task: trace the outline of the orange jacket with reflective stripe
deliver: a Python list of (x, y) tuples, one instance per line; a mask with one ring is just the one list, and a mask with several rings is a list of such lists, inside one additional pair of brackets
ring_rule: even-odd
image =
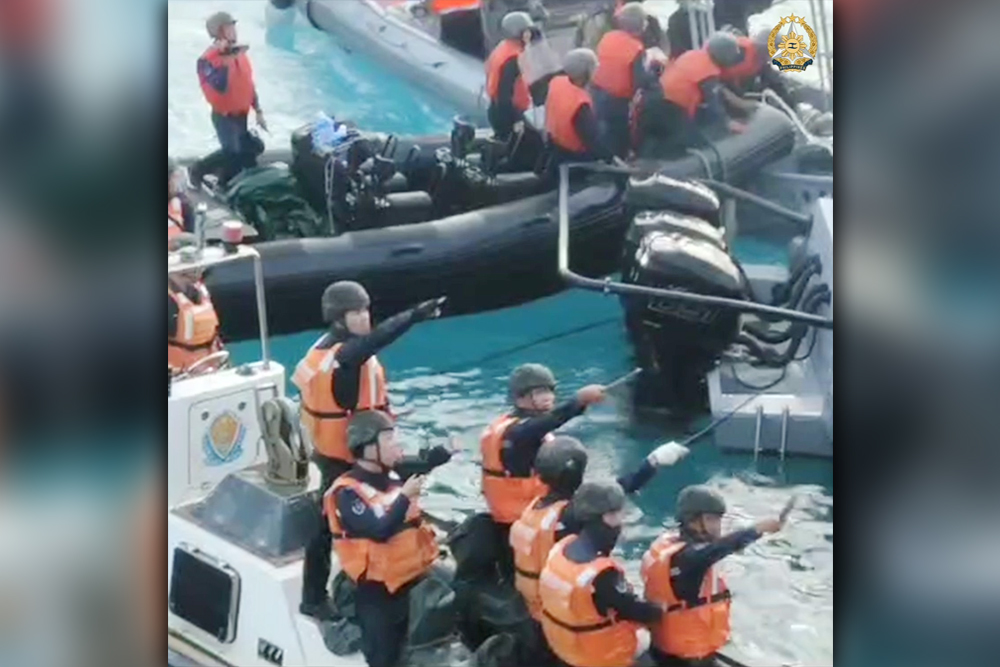
[(222, 55), (218, 49), (212, 46), (201, 56), (215, 68), (228, 67), (227, 89), (225, 93), (221, 93), (210, 85), (206, 80), (201, 79), (200, 83), (204, 96), (214, 111), (224, 115), (248, 113), (253, 105), (255, 94), (252, 66), (245, 50), (233, 55)]
[(631, 100), (635, 92), (635, 85), (633, 73), (633, 64), (637, 55), (641, 54), (644, 49), (641, 39), (621, 30), (612, 30), (604, 35), (597, 46), (598, 67), (591, 83), (614, 97)]
[(586, 106), (593, 108), (593, 102), (590, 94), (584, 89), (577, 86), (565, 75), (558, 75), (551, 80), (546, 100), (545, 125), (551, 141), (557, 146), (572, 153), (584, 153), (588, 149), (577, 133), (573, 123), (574, 116), (581, 107)]
[(168, 365), (175, 370), (185, 370), (197, 361), (223, 348), (218, 333), (219, 320), (206, 287), (201, 281), (194, 284), (201, 297), (200, 303), (196, 303), (190, 299), (181, 291), (174, 291), (168, 285), (168, 297), (174, 300), (178, 307), (178, 318), (176, 336), (168, 339)]
[(759, 74), (761, 67), (760, 55), (752, 39), (744, 36), (740, 36), (736, 38), (744, 53), (743, 61), (732, 67), (723, 69), (721, 75), (723, 80), (731, 84), (741, 84)]
[(669, 655), (689, 659), (703, 658), (720, 650), (730, 638), (730, 603), (731, 595), (722, 576), (716, 572), (717, 566), (710, 568), (701, 583), (698, 604), (691, 607), (677, 598), (671, 584), (671, 564), (673, 556), (685, 546), (685, 542), (675, 533), (667, 533), (656, 539), (642, 558), (641, 574), (645, 587), (645, 597), (651, 601), (666, 604), (667, 610), (659, 624), (651, 629), (651, 643), (659, 650)]
[[(503, 39), (493, 51), (486, 62), (486, 86), (489, 99), (495, 102), (498, 98), (502, 70), (510, 59), (518, 57), (524, 50), (523, 43), (519, 40)], [(530, 91), (520, 74), (514, 83), (513, 106), (520, 111), (526, 111), (531, 105)]]
[(352, 409), (345, 408), (337, 403), (332, 391), (337, 365), (335, 355), (344, 343), (338, 343), (327, 349), (321, 349), (316, 346), (326, 337), (322, 336), (311, 348), (297, 366), (291, 381), (301, 392), (301, 424), (310, 434), (316, 450), (324, 456), (352, 463), (354, 459), (347, 445), (347, 430), (348, 420), (352, 412), (371, 409), (387, 410), (387, 392), (385, 372), (377, 357), (373, 355), (361, 366), (357, 405)]
[[(502, 524), (510, 524), (517, 520), (534, 498), (547, 493), (548, 489), (535, 475), (527, 477), (515, 477), (503, 465), (501, 453), (507, 429), (519, 420), (516, 416), (506, 415), (497, 419), (484, 430), (480, 439), (482, 459), (482, 488), (487, 505), (495, 522)], [(545, 439), (553, 437), (549, 433)]]
[(480, 0), (432, 0), (430, 4), (430, 11), (435, 14), (441, 15), (457, 11), (462, 11), (478, 9), (480, 5)]
[(509, 541), (513, 550), (515, 569), (515, 586), (522, 595), (533, 618), (541, 621), (541, 602), (538, 590), (540, 573), (555, 542), (556, 529), (562, 512), (569, 502), (566, 500), (557, 501), (544, 508), (536, 507), (542, 498), (541, 496), (532, 501), (518, 520), (513, 523), (510, 530)]
[(690, 118), (694, 118), (698, 108), (704, 101), (700, 85), (707, 80), (721, 76), (721, 70), (711, 59), (707, 51), (703, 49), (696, 49), (685, 52), (668, 64), (660, 78), (661, 88), (665, 99), (682, 108)]
[(324, 495), (324, 509), (334, 541), (333, 545), (342, 569), (356, 583), (363, 577), (368, 581), (382, 582), (391, 593), (426, 573), (440, 554), (433, 530), (423, 522), (418, 499), (411, 499), (406, 516), (406, 527), (384, 543), (365, 538), (353, 537), (344, 531), (334, 496), (340, 488), (351, 488), (367, 505), (378, 513), (385, 513), (401, 494), (399, 487), (387, 492), (382, 492), (348, 475), (341, 475)]
[(539, 590), (543, 611), (541, 622), (544, 634), (552, 651), (563, 661), (575, 667), (628, 667), (632, 665), (638, 645), (636, 631), (640, 626), (633, 622), (616, 620), (614, 613), (604, 616), (599, 613), (593, 601), (594, 590), (592, 582), (601, 571), (612, 568), (622, 571), (621, 565), (609, 557), (599, 557), (587, 563), (574, 563), (563, 554), (566, 546), (579, 537), (573, 534), (565, 538), (554, 546), (542, 571), (539, 582)]

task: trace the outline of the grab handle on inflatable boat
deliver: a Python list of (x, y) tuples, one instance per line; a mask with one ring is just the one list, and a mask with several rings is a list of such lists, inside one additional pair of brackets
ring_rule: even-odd
[(569, 163), (560, 165), (559, 204), (558, 268), (559, 274), (568, 284), (588, 290), (627, 295), (652, 296), (663, 299), (690, 302), (727, 308), (740, 312), (764, 315), (832, 330), (834, 320), (823, 316), (753, 302), (617, 282), (610, 279), (598, 280), (579, 275), (569, 270), (569, 214), (568, 210), (569, 188), (569, 172), (571, 168), (608, 172), (627, 173), (634, 171), (625, 168), (585, 163)]
[(419, 254), (424, 251), (424, 244), (415, 243), (396, 247), (390, 251), (390, 256), (394, 257)]

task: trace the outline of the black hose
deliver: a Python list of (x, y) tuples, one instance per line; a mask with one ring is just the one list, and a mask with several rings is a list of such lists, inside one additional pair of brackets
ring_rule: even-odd
[[(808, 326), (800, 323), (795, 323), (790, 327), (791, 331), (790, 341), (785, 351), (777, 354), (773, 349), (767, 348), (768, 352), (761, 360), (759, 365), (773, 367), (785, 366), (794, 358), (803, 339), (808, 330)], [(824, 284), (805, 305), (805, 312), (814, 312), (821, 304), (829, 304), (832, 296), (828, 286)]]
[(785, 304), (789, 302), (791, 295), (793, 286), (799, 282), (805, 271), (812, 270), (812, 265), (820, 261), (818, 255), (810, 255), (795, 268), (787, 281), (775, 286), (772, 290), (772, 302), (776, 304)]
[[(791, 326), (783, 330), (774, 330), (763, 323), (746, 323), (744, 327), (744, 332), (769, 345), (777, 345), (785, 342), (792, 338), (796, 329)], [(813, 301), (817, 295), (830, 289), (825, 283), (811, 285), (799, 302), (793, 307), (804, 312), (809, 312), (805, 305)]]
[(788, 308), (797, 308), (799, 304), (803, 302), (803, 293), (812, 277), (821, 273), (822, 269), (822, 265), (818, 256), (814, 256), (816, 260), (807, 262), (808, 266), (802, 273), (799, 278), (791, 288), (787, 300), (783, 305)]

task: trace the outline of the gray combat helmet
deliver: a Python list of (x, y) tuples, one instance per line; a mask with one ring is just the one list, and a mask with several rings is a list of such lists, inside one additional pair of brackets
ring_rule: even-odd
[(598, 59), (595, 53), (591, 49), (581, 48), (570, 50), (564, 57), (563, 62), (563, 69), (567, 76), (577, 84), (586, 84), (592, 77), (598, 66)]
[(770, 57), (769, 50), (768, 50), (770, 35), (770, 29), (764, 28), (753, 35), (752, 40), (753, 43), (757, 49), (760, 62), (762, 63), (766, 62)]
[(346, 312), (367, 309), (370, 305), (370, 297), (362, 285), (353, 281), (339, 281), (328, 286), (321, 297), (321, 306), (324, 322), (331, 324), (341, 320)]
[(533, 363), (527, 363), (519, 366), (514, 370), (509, 379), (509, 394), (512, 401), (525, 395), (538, 388), (547, 388), (554, 391), (556, 386), (556, 380), (551, 370), (544, 365)]
[(723, 515), (726, 511), (726, 505), (724, 500), (718, 492), (704, 485), (692, 485), (683, 489), (678, 496), (676, 511), (678, 520), (683, 524), (689, 523), (704, 514)]
[(509, 12), (504, 16), (501, 22), (501, 29), (504, 37), (508, 39), (520, 40), (524, 32), (535, 27), (535, 23), (528, 13), (521, 11)]
[(227, 12), (217, 12), (209, 17), (206, 22), (206, 28), (209, 35), (213, 39), (218, 38), (220, 29), (226, 25), (236, 24), (236, 20), (232, 15)]
[(537, 454), (534, 467), (536, 472), (543, 482), (550, 486), (557, 486), (564, 482), (568, 477), (577, 477), (581, 479), (587, 464), (588, 456), (585, 447), (574, 437), (559, 435), (542, 445)]
[(355, 413), (351, 416), (347, 430), (348, 449), (351, 453), (360, 458), (364, 447), (376, 442), (380, 433), (384, 431), (393, 430), (394, 424), (391, 418), (384, 412), (377, 410), (364, 410)]
[(733, 67), (741, 62), (743, 58), (742, 50), (735, 35), (727, 31), (720, 31), (713, 34), (708, 40), (706, 44), (706, 49), (714, 63), (721, 68), (729, 68)]
[(623, 6), (616, 15), (617, 25), (623, 31), (635, 36), (642, 36), (646, 28), (647, 20), (647, 14), (643, 6), (640, 2), (629, 2)]
[(621, 486), (615, 482), (584, 482), (575, 493), (571, 501), (573, 516), (583, 523), (599, 521), (604, 514), (621, 510), (625, 503), (625, 495)]

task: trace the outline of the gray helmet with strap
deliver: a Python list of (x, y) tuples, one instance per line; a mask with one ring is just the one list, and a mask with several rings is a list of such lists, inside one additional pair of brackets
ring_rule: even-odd
[(625, 503), (625, 495), (621, 486), (615, 482), (584, 482), (572, 497), (572, 508), (573, 516), (583, 523), (600, 520), (604, 514), (621, 510)]
[(578, 48), (570, 51), (564, 56), (563, 63), (563, 68), (567, 76), (568, 76), (576, 82), (587, 81), (592, 77), (598, 66), (598, 59), (593, 50), (584, 48)]
[(645, 9), (640, 2), (630, 2), (622, 6), (616, 15), (617, 24), (621, 30), (635, 36), (641, 36), (645, 31), (647, 20), (647, 14)]
[(328, 286), (321, 297), (321, 306), (324, 321), (329, 324), (340, 320), (346, 312), (367, 309), (370, 305), (370, 297), (362, 285), (353, 281), (339, 281)]
[(226, 25), (231, 25), (236, 23), (236, 19), (227, 12), (221, 11), (213, 14), (206, 21), (206, 29), (210, 37), (214, 39), (219, 37), (219, 33), (222, 27)]
[(509, 392), (511, 400), (515, 400), (539, 388), (547, 388), (554, 391), (556, 386), (556, 380), (551, 370), (544, 365), (533, 363), (527, 363), (517, 367), (510, 376), (509, 383)]
[(728, 68), (733, 67), (741, 62), (743, 58), (742, 50), (734, 34), (727, 31), (718, 31), (709, 38), (706, 45), (706, 49), (714, 63), (718, 66), (724, 68)]
[(582, 474), (586, 467), (588, 459), (587, 451), (579, 440), (570, 436), (558, 435), (541, 446), (535, 460), (535, 471), (543, 482), (550, 486), (557, 486), (568, 476), (572, 476), (578, 479), (582, 479)]
[(394, 422), (390, 416), (380, 410), (363, 410), (353, 414), (350, 418), (347, 430), (348, 450), (359, 459), (362, 455), (364, 447), (377, 442), (380, 432), (394, 430)]
[(501, 29), (504, 37), (508, 39), (520, 39), (524, 31), (528, 30), (536, 26), (531, 16), (526, 12), (518, 11), (508, 13), (504, 16), (501, 22)]
[(726, 505), (724, 500), (718, 492), (704, 485), (692, 485), (683, 489), (678, 496), (676, 511), (678, 520), (683, 524), (693, 521), (706, 514), (722, 516), (726, 511)]

